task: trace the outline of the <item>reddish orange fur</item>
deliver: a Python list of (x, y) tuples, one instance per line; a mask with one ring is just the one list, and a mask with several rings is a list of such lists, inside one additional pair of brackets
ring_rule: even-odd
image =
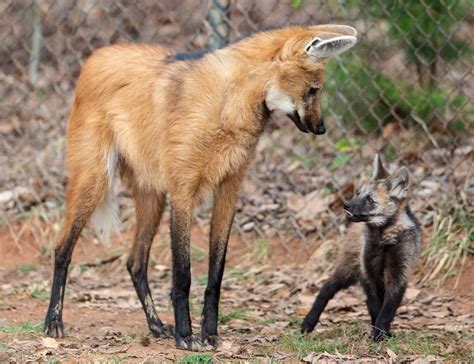
[(309, 27), (293, 27), (256, 34), (235, 44), (208, 54), (201, 59), (193, 61), (173, 61), (173, 52), (160, 46), (138, 45), (116, 45), (97, 50), (85, 63), (77, 83), (75, 99), (68, 125), (67, 165), (69, 170), (66, 216), (64, 234), (56, 249), (55, 270), (50, 304), (45, 321), (45, 333), (55, 336), (63, 334), (62, 305), (68, 267), (74, 246), (82, 228), (91, 215), (106, 200), (112, 177), (117, 173), (132, 192), (137, 214), (137, 232), (127, 266), (145, 311), (150, 329), (157, 336), (169, 333), (170, 329), (160, 321), (154, 307), (147, 281), (147, 267), (149, 251), (162, 214), (167, 192), (172, 196), (173, 299), (176, 322), (176, 342), (178, 347), (194, 350), (200, 346), (191, 336), (187, 299), (190, 281), (189, 258), (189, 231), (193, 209), (207, 192), (214, 192), (214, 204), (211, 225), (209, 282), (206, 291), (202, 328), (203, 341), (214, 345), (217, 332), (217, 307), (228, 239), (240, 183), (253, 157), (269, 111), (265, 99), (271, 93), (273, 106), (293, 101), (309, 126), (320, 121), (319, 95), (308, 97), (303, 111), (301, 105), (310, 88), (321, 88), (324, 81), (324, 60), (308, 55), (307, 48), (317, 36), (323, 40), (349, 34), (355, 43), (355, 30), (349, 27), (324, 25)]
[(86, 181), (101, 181), (105, 178), (102, 160), (113, 144), (126, 161), (138, 187), (170, 192), (177, 204), (187, 209), (195, 205), (206, 191), (212, 191), (228, 176), (243, 172), (250, 161), (263, 126), (255, 121), (270, 83), (275, 83), (290, 95), (298, 95), (315, 80), (322, 85), (324, 78), (324, 64), (309, 61), (303, 46), (316, 36), (332, 36), (336, 34), (319, 31), (317, 27), (292, 27), (279, 30), (257, 34), (234, 45), (215, 52), (194, 64), (183, 62), (166, 63), (161, 61), (173, 53), (164, 47), (141, 45), (120, 45), (99, 49), (85, 63), (77, 84), (76, 97), (69, 122), (67, 162), (72, 183), (81, 187), (69, 188), (68, 205), (73, 204)]

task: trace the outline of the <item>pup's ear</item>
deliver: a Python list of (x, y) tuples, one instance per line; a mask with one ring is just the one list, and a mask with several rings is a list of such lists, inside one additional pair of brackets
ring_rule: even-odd
[(325, 25), (321, 25), (311, 26), (310, 28), (315, 30), (320, 31), (339, 34), (340, 35), (346, 35), (350, 36), (357, 37), (357, 33), (358, 34), (356, 29), (352, 27), (347, 25), (331, 24), (323, 24)]
[(356, 37), (352, 35), (341, 35), (333, 33), (329, 37), (325, 36), (330, 34), (321, 32), (321, 36), (316, 36), (306, 45), (305, 50), (310, 57), (315, 60), (327, 58), (332, 57), (345, 51), (349, 49), (355, 45), (357, 41)]
[(373, 170), (372, 181), (379, 180), (387, 178), (389, 174), (385, 169), (380, 158), (378, 154), (377, 153), (374, 157), (373, 164)]
[(409, 172), (406, 167), (402, 167), (398, 170), (387, 179), (390, 187), (389, 193), (390, 197), (398, 199), (402, 199), (406, 198), (408, 194), (409, 180)]

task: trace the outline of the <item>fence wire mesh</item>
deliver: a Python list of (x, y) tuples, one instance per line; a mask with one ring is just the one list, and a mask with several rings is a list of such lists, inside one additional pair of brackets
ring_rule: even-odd
[[(474, 182), (472, 176), (474, 97), (472, 35), (474, 31), (474, 17), (471, 2), (458, 0), (388, 1), (297, 1), (199, 0), (165, 1), (143, 0), (5, 0), (0, 3), (0, 166), (0, 211), (3, 221), (17, 242), (27, 233), (42, 239), (56, 239), (64, 204), (64, 193), (67, 179), (64, 167), (65, 129), (74, 93), (74, 85), (83, 62), (95, 49), (111, 44), (135, 42), (163, 44), (182, 52), (222, 46), (252, 32), (294, 24), (340, 23), (354, 26), (360, 33), (358, 47), (337, 59), (328, 66), (323, 105), (329, 131), (323, 138), (300, 134), (285, 118), (274, 117), (259, 145), (257, 157), (243, 185), (234, 227), (249, 242), (257, 237), (277, 240), (286, 251), (310, 254), (316, 243), (337, 237), (345, 228), (339, 212), (343, 200), (352, 194), (359, 178), (369, 172), (373, 153), (380, 152), (392, 170), (400, 165), (407, 165), (413, 174), (413, 205), (427, 232), (426, 238), (472, 242), (472, 220), (474, 197)], [(133, 212), (127, 193), (122, 192), (121, 214), (125, 229), (133, 224)], [(15, 229), (15, 222), (26, 217), (36, 222), (23, 230)], [(204, 206), (195, 218), (204, 224), (209, 214), (209, 206)]]

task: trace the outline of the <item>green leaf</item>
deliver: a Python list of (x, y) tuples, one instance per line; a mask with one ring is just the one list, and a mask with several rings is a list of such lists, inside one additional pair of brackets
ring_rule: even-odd
[(341, 153), (334, 158), (330, 166), (330, 170), (333, 171), (338, 169), (344, 166), (352, 157), (352, 155), (346, 154)]

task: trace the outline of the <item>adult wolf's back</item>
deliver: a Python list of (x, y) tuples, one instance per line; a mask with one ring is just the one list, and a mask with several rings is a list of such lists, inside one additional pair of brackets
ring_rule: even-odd
[[(197, 351), (203, 344), (217, 345), (217, 319), (219, 298), (227, 245), (239, 186), (270, 112), (277, 110), (284, 111), (302, 132), (325, 133), (320, 107), (320, 96), (324, 78), (324, 65), (327, 59), (353, 46), (356, 41), (356, 31), (349, 26), (323, 25), (308, 27), (293, 27), (256, 34), (228, 47), (209, 53), (198, 59), (186, 60), (161, 47), (141, 45), (114, 46), (97, 50), (85, 64), (77, 84), (76, 95), (69, 123), (67, 160), (69, 175), (64, 233), (55, 250), (55, 268), (50, 304), (45, 322), (45, 332), (49, 335), (63, 335), (62, 307), (67, 270), (75, 243), (82, 229), (91, 216), (98, 229), (106, 233), (104, 222), (114, 223), (114, 203), (109, 191), (112, 178), (118, 175), (133, 194), (137, 217), (137, 229), (127, 266), (144, 309), (150, 330), (157, 336), (171, 333), (170, 327), (163, 324), (156, 313), (148, 285), (147, 268), (150, 248), (164, 208), (167, 192), (172, 196), (171, 231), (173, 266), (172, 298), (175, 316), (175, 338), (178, 347)], [(213, 191), (214, 199), (210, 238), (209, 274), (203, 314), (201, 340), (192, 336), (188, 299), (191, 280), (189, 245), (192, 212), (206, 191)]]

